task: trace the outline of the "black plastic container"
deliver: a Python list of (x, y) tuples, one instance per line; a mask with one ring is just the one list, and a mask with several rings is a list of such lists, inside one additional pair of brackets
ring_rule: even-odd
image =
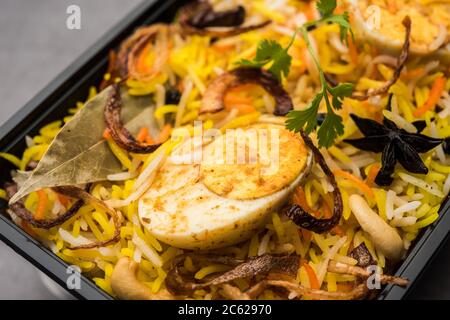
[[(51, 121), (60, 119), (67, 114), (67, 109), (78, 101), (85, 100), (89, 87), (98, 85), (107, 67), (108, 51), (117, 47), (135, 28), (145, 24), (161, 21), (170, 22), (174, 17), (178, 8), (187, 1), (173, 0), (149, 0), (139, 6), (78, 59), (0, 128), (0, 151), (21, 154), (25, 148), (25, 135), (35, 135), (41, 127)], [(6, 202), (0, 201), (0, 238), (17, 252), (54, 280), (72, 293), (75, 297), (85, 299), (111, 299), (113, 298), (99, 288), (90, 280), (82, 275), (80, 289), (74, 290), (67, 289), (66, 281), (68, 277), (67, 270), (68, 264), (51, 252), (13, 223), (6, 213)], [(450, 202), (446, 201), (441, 210), (440, 218), (431, 226), (426, 229), (414, 244), (408, 255), (407, 259), (400, 264), (395, 274), (410, 279), (410, 285), (404, 289), (397, 286), (386, 286), (377, 298), (382, 299), (405, 299), (416, 281), (425, 271), (427, 266), (436, 255), (448, 236), (450, 228)], [(10, 172), (13, 168), (8, 162), (0, 159), (0, 185), (11, 179)]]

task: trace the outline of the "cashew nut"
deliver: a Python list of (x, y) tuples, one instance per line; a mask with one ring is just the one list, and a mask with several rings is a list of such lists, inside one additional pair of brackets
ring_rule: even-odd
[(365, 199), (359, 195), (354, 194), (349, 197), (349, 205), (354, 215), (364, 231), (370, 235), (375, 245), (387, 258), (395, 261), (401, 259), (403, 252), (403, 241), (395, 229), (388, 224), (376, 213), (371, 209)]
[(162, 290), (156, 294), (152, 293), (149, 287), (148, 287), (137, 279), (136, 274), (139, 265), (134, 261), (127, 257), (121, 257), (117, 263), (113, 271), (111, 278), (111, 286), (113, 291), (117, 296), (119, 298), (125, 300), (171, 300), (176, 298), (166, 290)]

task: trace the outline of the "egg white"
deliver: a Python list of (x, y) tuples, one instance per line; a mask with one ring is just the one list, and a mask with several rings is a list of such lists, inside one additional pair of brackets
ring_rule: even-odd
[(233, 245), (247, 239), (262, 228), (267, 222), (267, 218), (285, 202), (290, 194), (301, 182), (308, 173), (312, 162), (312, 154), (308, 152), (305, 167), (295, 179), (276, 192), (254, 199), (240, 200), (218, 195), (207, 188), (201, 179), (201, 164), (175, 164), (168, 161), (162, 166), (152, 186), (139, 202), (138, 209), (141, 222), (154, 237), (163, 242), (176, 247), (186, 249), (211, 249)]

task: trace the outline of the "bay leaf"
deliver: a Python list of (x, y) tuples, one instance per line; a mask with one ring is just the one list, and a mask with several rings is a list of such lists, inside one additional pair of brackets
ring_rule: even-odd
[[(39, 189), (59, 186), (76, 185), (107, 180), (107, 175), (123, 172), (124, 170), (119, 162), (110, 150), (107, 143), (102, 136), (106, 127), (103, 114), (104, 107), (111, 92), (112, 88), (108, 87), (86, 103), (85, 107), (80, 110), (61, 130), (50, 145), (47, 151), (34, 171), (22, 182), (19, 190), (9, 203), (13, 203), (30, 193)], [(129, 95), (126, 90), (122, 90), (121, 94), (123, 102), (121, 118), (127, 129), (135, 135), (139, 129), (144, 126), (148, 127), (153, 136), (158, 134), (158, 125), (154, 119), (152, 101), (149, 96), (135, 97)]]

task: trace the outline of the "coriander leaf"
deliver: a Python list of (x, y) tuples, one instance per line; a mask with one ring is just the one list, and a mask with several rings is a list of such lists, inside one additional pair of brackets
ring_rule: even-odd
[(287, 48), (283, 48), (279, 43), (273, 40), (269, 40), (265, 39), (260, 42), (257, 49), (256, 55), (254, 59), (250, 61), (244, 59), (237, 62), (237, 64), (244, 66), (251, 67), (260, 68), (270, 63), (271, 64), (268, 70), (270, 72), (281, 82), (283, 76), (287, 77), (289, 73), (290, 68), (292, 59), (290, 55), (288, 54), (288, 50), (292, 42)]
[(353, 91), (354, 85), (350, 83), (343, 83), (333, 88), (329, 88), (328, 91), (331, 93), (332, 97), (332, 105), (335, 110), (341, 109), (343, 100), (345, 97), (349, 97), (351, 96)]
[(349, 16), (348, 12), (344, 12), (343, 14), (338, 14), (332, 15), (323, 20), (327, 22), (335, 23), (339, 25), (340, 29), (340, 35), (341, 41), (342, 41), (347, 44), (348, 36), (350, 34), (352, 38), (354, 37), (349, 20)]
[(286, 123), (286, 128), (291, 131), (298, 132), (305, 127), (304, 131), (308, 134), (314, 131), (317, 125), (317, 115), (320, 104), (323, 97), (322, 93), (320, 93), (315, 96), (311, 102), (309, 107), (303, 110), (293, 110), (288, 113)]
[(323, 18), (325, 18), (331, 15), (334, 11), (337, 5), (336, 0), (319, 0), (317, 4), (317, 8)]
[(327, 113), (324, 121), (320, 127), (318, 133), (319, 147), (330, 147), (334, 142), (336, 138), (344, 133), (344, 127), (342, 117), (334, 113), (330, 108)]
[(239, 64), (242, 66), (250, 67), (259, 68), (263, 67), (264, 65), (268, 63), (269, 62), (264, 61), (262, 62), (258, 62), (254, 60), (251, 61), (246, 59), (243, 59), (236, 63)]

